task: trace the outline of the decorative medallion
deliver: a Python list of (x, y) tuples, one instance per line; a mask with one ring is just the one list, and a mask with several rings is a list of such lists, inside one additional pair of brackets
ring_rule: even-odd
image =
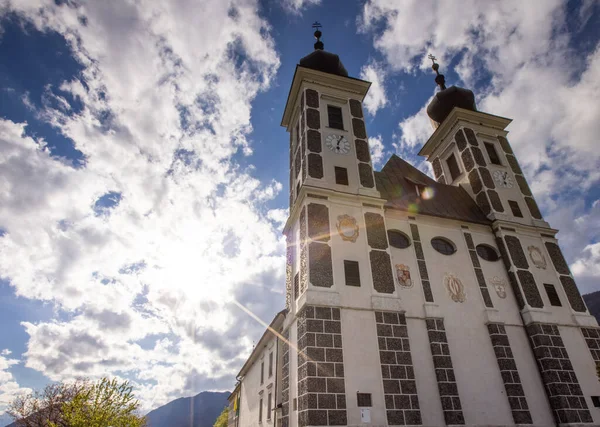
[(336, 225), (339, 234), (344, 241), (356, 242), (359, 235), (359, 228), (357, 222), (355, 218), (345, 214), (338, 216), (338, 221)]
[(547, 262), (543, 254), (539, 248), (534, 246), (529, 246), (528, 248), (529, 256), (534, 265), (538, 268), (542, 269), (546, 269), (547, 265)]
[(403, 264), (396, 264), (395, 266), (398, 283), (401, 288), (412, 288), (413, 284), (410, 273), (410, 270), (408, 266)]
[(504, 299), (505, 299), (507, 295), (506, 290), (506, 283), (503, 279), (496, 276), (494, 276), (490, 281), (494, 288), (499, 298)]
[(463, 303), (466, 299), (466, 294), (464, 286), (459, 278), (455, 275), (451, 273), (446, 273), (444, 279), (444, 283), (446, 287), (449, 294), (454, 302), (458, 302)]

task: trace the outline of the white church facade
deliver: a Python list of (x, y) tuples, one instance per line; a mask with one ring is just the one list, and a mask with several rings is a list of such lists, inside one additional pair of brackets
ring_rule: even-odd
[(600, 328), (586, 308), (556, 239), (557, 230), (544, 221), (509, 143), (506, 128), (512, 120), (476, 110), (472, 91), (455, 87), (446, 88), (441, 74), (435, 78), (441, 89), (427, 109), (435, 130), (420, 151), (433, 166), (435, 181), (394, 154), (380, 172), (372, 169), (362, 103), (371, 83), (349, 77), (338, 56), (324, 51), (318, 29), (314, 52), (299, 61), (281, 122), (290, 134), (290, 215), (284, 230), (287, 239), (286, 308), (275, 317), (238, 375), (239, 383), (231, 398), (230, 427), (375, 426), (408, 425), (429, 426), (600, 425), (600, 382), (595, 370), (600, 358)]

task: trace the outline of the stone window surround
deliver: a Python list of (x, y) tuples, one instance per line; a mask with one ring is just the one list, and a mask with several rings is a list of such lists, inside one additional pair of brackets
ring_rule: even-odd
[[(542, 244), (540, 248), (543, 254), (548, 261), (547, 269), (550, 268), (554, 271), (556, 278), (556, 282), (553, 284), (559, 297), (563, 307), (568, 307), (571, 311), (572, 314), (576, 315), (589, 314), (589, 309), (584, 312), (579, 312), (574, 310), (571, 304), (564, 288), (560, 279), (561, 275), (556, 269), (554, 265), (546, 247), (546, 243), (552, 243), (560, 247), (558, 240), (556, 238), (552, 238), (541, 236)], [(571, 271), (568, 277), (574, 278)]]
[[(319, 91), (320, 105), (319, 109), (321, 113), (322, 128), (330, 130), (333, 132), (340, 132), (349, 133), (349, 128), (348, 124), (351, 123), (351, 119), (352, 117), (349, 111), (348, 104), (348, 100), (325, 94)], [(342, 113), (342, 121), (344, 128), (341, 129), (329, 127), (329, 120), (327, 108), (329, 106), (340, 108)]]
[[(505, 238), (508, 236), (515, 237), (520, 241), (519, 234), (516, 233), (516, 230), (512, 229), (507, 233), (503, 228), (499, 228), (493, 231), (496, 237), (501, 239), (506, 250), (508, 259), (506, 261), (511, 267), (506, 269), (510, 280), (511, 273), (515, 279), (519, 291), (523, 299), (524, 306), (520, 310), (521, 312), (540, 311), (540, 308), (535, 308), (530, 305), (520, 279), (517, 278), (517, 273), (519, 272), (519, 268), (515, 264), (511, 257), (509, 248), (507, 246)], [(537, 289), (543, 301), (542, 291), (541, 293), (539, 286), (536, 280)], [(526, 269), (522, 268), (521, 270), (530, 271), (530, 267)], [(500, 254), (502, 259), (502, 250)]]

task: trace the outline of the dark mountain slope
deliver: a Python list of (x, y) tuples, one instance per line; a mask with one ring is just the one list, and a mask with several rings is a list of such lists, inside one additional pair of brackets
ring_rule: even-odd
[(231, 392), (202, 392), (195, 396), (176, 399), (152, 411), (147, 414), (148, 427), (212, 427), (217, 418), (228, 403), (227, 398)]

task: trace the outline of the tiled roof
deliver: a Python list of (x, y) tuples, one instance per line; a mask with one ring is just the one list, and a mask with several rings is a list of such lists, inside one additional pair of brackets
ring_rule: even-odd
[[(417, 169), (396, 155), (393, 155), (380, 172), (375, 172), (375, 176), (377, 188), (383, 198), (387, 200), (386, 207), (412, 212), (416, 214), (429, 215), (483, 224), (490, 224), (491, 222), (484, 214), (464, 188), (439, 183)], [(433, 190), (431, 197), (423, 198), (417, 194), (416, 185), (427, 187)]]

